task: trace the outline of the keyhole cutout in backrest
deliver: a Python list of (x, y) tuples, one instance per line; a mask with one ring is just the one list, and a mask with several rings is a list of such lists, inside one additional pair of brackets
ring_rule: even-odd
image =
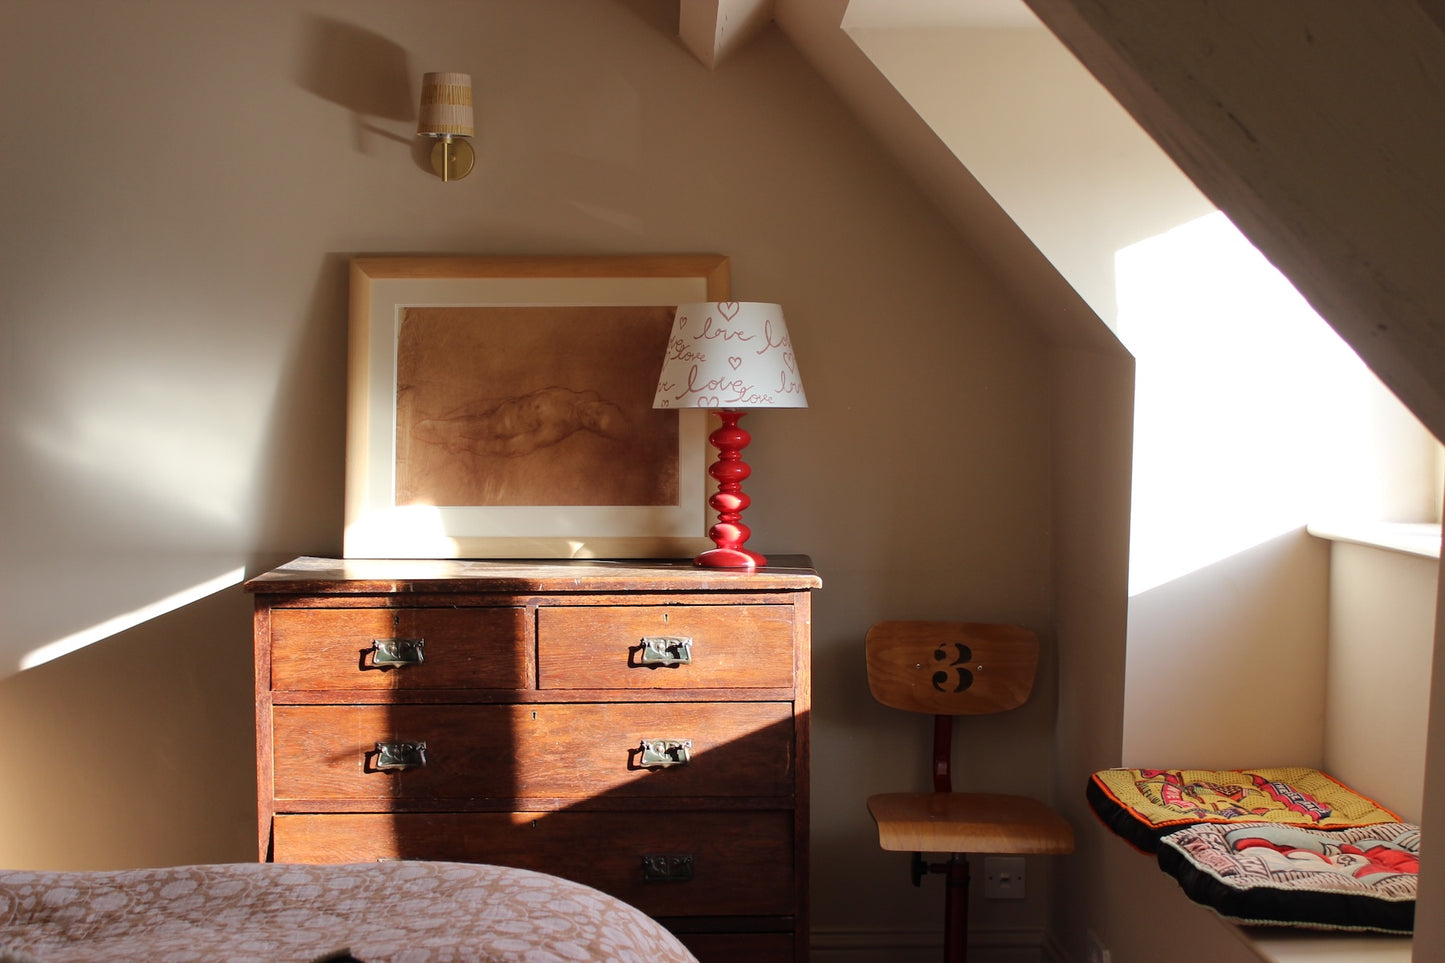
[(972, 650), (966, 645), (955, 642), (939, 646), (934, 652), (935, 662), (943, 663), (945, 667), (935, 672), (932, 677), (933, 688), (940, 692), (963, 692), (973, 684), (973, 674), (964, 664), (972, 659)]

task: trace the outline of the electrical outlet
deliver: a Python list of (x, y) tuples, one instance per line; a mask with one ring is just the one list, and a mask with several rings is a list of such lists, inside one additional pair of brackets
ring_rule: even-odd
[(1102, 940), (1090, 929), (1086, 935), (1086, 963), (1111, 963), (1111, 953), (1104, 945)]
[(1025, 899), (1025, 861), (1023, 857), (1010, 857), (998, 856), (984, 858), (985, 884), (985, 897), (989, 899)]

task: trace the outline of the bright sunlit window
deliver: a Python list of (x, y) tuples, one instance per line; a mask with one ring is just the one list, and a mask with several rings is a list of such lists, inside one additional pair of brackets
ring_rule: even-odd
[(1438, 510), (1432, 500), (1434, 441), (1289, 283), (1221, 214), (1217, 212), (1117, 252), (1118, 334), (1137, 360), (1130, 594), (1135, 595), (1318, 520), (1434, 521)]

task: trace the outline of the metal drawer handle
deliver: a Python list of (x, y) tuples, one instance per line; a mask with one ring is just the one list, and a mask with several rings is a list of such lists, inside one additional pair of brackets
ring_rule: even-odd
[(692, 854), (646, 854), (641, 857), (642, 867), (642, 881), (647, 882), (684, 882), (692, 879), (694, 871), (694, 858)]
[(691, 739), (643, 739), (637, 765), (642, 768), (664, 768), (689, 765), (690, 761), (692, 745)]
[(375, 744), (377, 756), (375, 764), (377, 770), (391, 772), (424, 767), (427, 763), (425, 741), (419, 742), (397, 742), (389, 743), (379, 742)]
[(673, 666), (691, 664), (693, 639), (683, 637), (664, 637), (643, 637), (639, 659), (639, 665), (646, 667)]
[(372, 665), (379, 667), (391, 667), (398, 668), (423, 664), (425, 638), (391, 638), (372, 640)]

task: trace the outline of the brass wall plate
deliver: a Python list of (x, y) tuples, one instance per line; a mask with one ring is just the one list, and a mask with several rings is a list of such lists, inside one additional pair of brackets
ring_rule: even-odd
[(457, 180), (466, 177), (473, 169), (475, 159), (474, 150), (467, 139), (440, 139), (431, 149), (430, 158), (433, 171), (445, 181)]

